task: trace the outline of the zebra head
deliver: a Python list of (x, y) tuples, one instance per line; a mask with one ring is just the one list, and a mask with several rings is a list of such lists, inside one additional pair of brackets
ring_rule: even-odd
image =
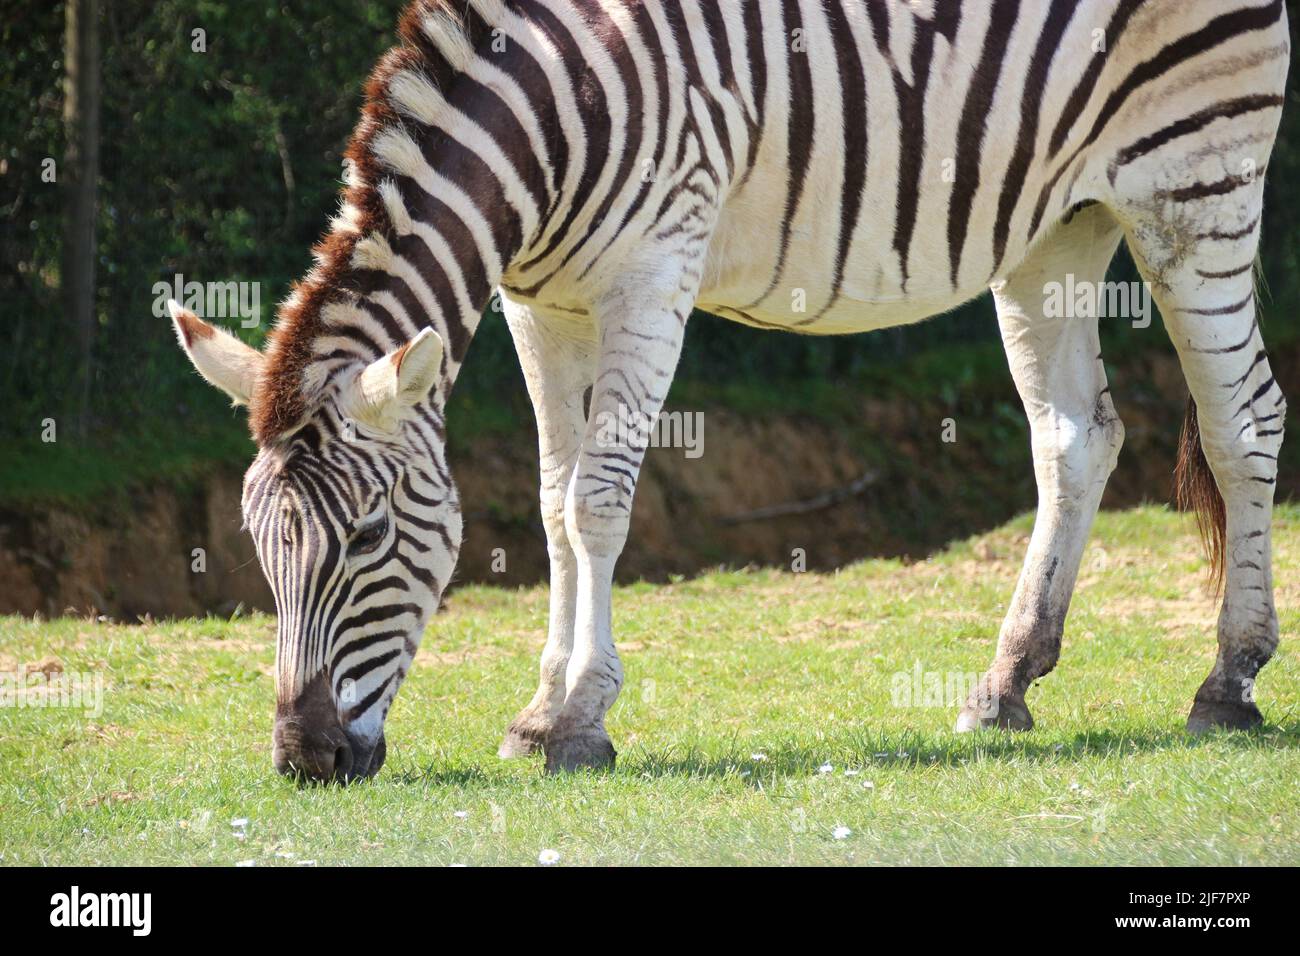
[[(432, 393), (440, 378), (443, 347), (436, 333), (427, 328), (396, 351), (333, 377), (336, 384), (315, 400), (302, 420), (276, 440), (262, 443), (244, 481), (241, 509), (277, 607), (276, 704), (273, 751), (276, 770), (305, 779), (346, 781), (378, 772), (385, 758), (384, 720), (454, 567), (462, 533), (459, 500), (443, 459), (441, 414)], [(172, 316), (180, 342), (203, 377), (241, 403), (255, 402), (268, 357), (172, 303)]]

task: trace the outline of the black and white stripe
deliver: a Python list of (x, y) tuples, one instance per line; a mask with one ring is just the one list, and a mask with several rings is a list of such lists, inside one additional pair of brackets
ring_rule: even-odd
[[(1260, 224), (1260, 183), (1275, 134), (1290, 48), (1282, 0), (415, 0), (401, 19), (402, 43), (377, 65), (352, 146), (342, 209), (317, 251), (318, 264), (285, 304), (265, 356), (204, 364), (205, 337), (181, 336), (202, 372), (234, 395), (258, 368), (248, 400), (261, 453), (249, 476), (246, 510), (281, 609), (281, 695), (298, 693), (321, 673), (357, 681), (365, 692), (347, 716), (363, 723), (388, 704), (450, 573), (460, 533), (444, 457), (443, 409), (484, 307), (499, 288), (538, 416), (555, 599), (539, 694), (512, 727), (516, 751), (546, 739), (560, 766), (611, 753), (601, 721), (622, 680), (608, 625), (608, 579), (623, 542), (644, 443), (598, 448), (592, 420), (622, 407), (653, 415), (662, 405), (693, 306), (758, 327), (829, 335), (918, 321), (994, 287), (1013, 369), (1032, 415), (1047, 408), (1071, 423), (1035, 421), (1035, 449), (1095, 476), (1076, 496), (1084, 512), (1122, 435), (1090, 336), (1039, 335), (1080, 360), (1044, 379), (1048, 355), (1031, 356), (1020, 323), (1042, 313), (1042, 286), (1083, 262), (1098, 281), (1122, 233), (1156, 289), (1202, 413), (1200, 439), (1225, 490), (1229, 539), (1261, 545), (1234, 488), (1270, 483), (1276, 448), (1243, 450), (1230, 439), (1244, 413), (1267, 443), (1283, 402), (1264, 360), (1239, 368), (1241, 357), (1262, 354), (1249, 279)], [(359, 371), (395, 356), (426, 327), (444, 343), (437, 387), (402, 414), (400, 430), (345, 441), (340, 433)], [(1015, 607), (1068, 600), (1090, 514), (1032, 548)], [(388, 509), (389, 535), (373, 559), (353, 561), (347, 546), (375, 508)], [(1032, 625), (1009, 617), (1007, 628), (1050, 650), (1064, 606)], [(1252, 605), (1245, 592), (1272, 586), (1228, 570), (1237, 607)], [(1226, 610), (1220, 641), (1232, 648), (1244, 626)], [(1068, 437), (1100, 429), (1107, 441), (1085, 450)], [(1040, 595), (1030, 578), (1042, 571), (1053, 592)], [(1042, 496), (1076, 494), (1049, 481)], [(591, 422), (579, 413), (589, 387)]]

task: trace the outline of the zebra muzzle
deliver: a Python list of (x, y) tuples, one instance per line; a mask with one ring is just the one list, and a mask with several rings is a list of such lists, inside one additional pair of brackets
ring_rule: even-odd
[(368, 742), (348, 732), (339, 718), (327, 680), (321, 675), (309, 682), (295, 700), (278, 704), (273, 735), (273, 762), (277, 772), (307, 782), (345, 782), (373, 775), (381, 768), (386, 755), (386, 746), (382, 733), (375, 742)]

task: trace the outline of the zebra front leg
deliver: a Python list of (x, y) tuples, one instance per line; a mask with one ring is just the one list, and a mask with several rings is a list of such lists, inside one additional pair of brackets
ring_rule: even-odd
[(1045, 316), (1046, 297), (1073, 272), (1076, 288), (1102, 279), (1119, 240), (1119, 229), (1106, 211), (1098, 207), (1083, 212), (1064, 226), (1004, 282), (993, 287), (1001, 332), (1013, 376), (1028, 415), (1038, 498), (1037, 514), (1023, 569), (1000, 633), (995, 660), (961, 711), (955, 728), (961, 732), (988, 726), (1027, 731), (1034, 723), (1024, 699), (1030, 683), (1052, 670), (1058, 660), (1065, 621), (1087, 537), (1123, 440), (1123, 429), (1110, 398), (1100, 352), (1097, 317)]
[(567, 535), (575, 554), (577, 571), (576, 614), (573, 651), (566, 671), (566, 693), (563, 708), (545, 742), (548, 772), (612, 765), (616, 754), (603, 723), (621, 688), (624, 673), (612, 637), (611, 593), (615, 564), (627, 537), (635, 485), (649, 438), (672, 380), (693, 295), (679, 289), (665, 307), (632, 317), (630, 303), (655, 300), (641, 292), (619, 298), (619, 304), (602, 312), (601, 356), (582, 450), (568, 490), (565, 513)]
[(581, 447), (585, 420), (584, 393), (593, 381), (596, 345), (593, 327), (542, 324), (530, 309), (504, 299), (505, 311), (536, 415), (539, 443), (540, 503), (550, 562), (550, 602), (547, 640), (541, 656), (539, 685), (530, 703), (512, 720), (497, 753), (504, 758), (529, 755), (542, 746), (565, 701), (565, 676), (572, 650), (577, 590), (577, 562), (565, 526), (565, 499)]

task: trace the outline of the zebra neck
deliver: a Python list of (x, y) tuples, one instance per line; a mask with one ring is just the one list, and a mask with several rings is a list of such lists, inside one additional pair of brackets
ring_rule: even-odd
[(353, 268), (368, 274), (358, 305), (382, 325), (387, 334), (375, 342), (378, 347), (391, 343), (395, 333), (408, 336), (428, 325), (436, 330), (446, 345), (444, 396), (453, 385), (479, 321), (505, 271), (534, 234), (551, 199), (550, 185), (527, 137), (520, 133), (518, 116), (502, 104), (499, 93), (462, 74), (441, 91), (416, 69), (397, 70), (385, 77), (384, 112), (393, 111), (401, 117), (365, 139), (365, 162), (358, 171), (370, 205), (381, 209), (383, 228), (371, 228), (358, 239), (351, 258)]
[(535, 145), (546, 138), (536, 130), (555, 128), (554, 103), (547, 104), (542, 86), (527, 70), (537, 70), (536, 58), (519, 42), (490, 57), (491, 30), (474, 11), (483, 0), (451, 17), (445, 0), (422, 0), (410, 6), (400, 28), (404, 43), (381, 58), (367, 85), (367, 102), (347, 152), (346, 184), (341, 209), (315, 253), (317, 265), (286, 302), (268, 348), (268, 366), (251, 405), (253, 436), (262, 444), (296, 426), (331, 385), (355, 369), (401, 347), (425, 327), (432, 327), (444, 342), (443, 381), (436, 390), (439, 402), (449, 395), (483, 311), (510, 264), (533, 239), (543, 218), (554, 212), (554, 173)]

